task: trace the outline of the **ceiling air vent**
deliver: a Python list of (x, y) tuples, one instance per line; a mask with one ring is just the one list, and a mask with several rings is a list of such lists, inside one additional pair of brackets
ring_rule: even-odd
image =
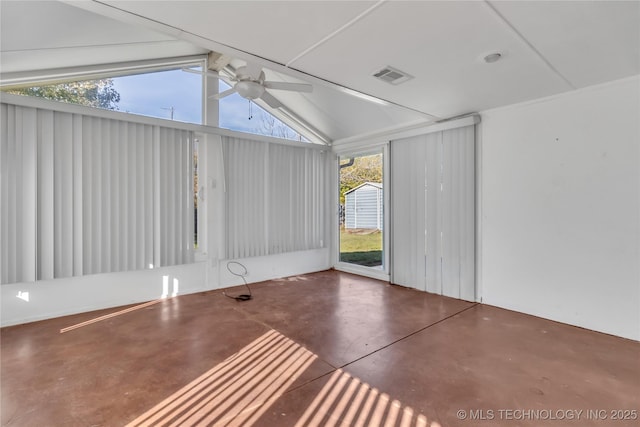
[(395, 68), (387, 66), (373, 74), (373, 76), (381, 80), (391, 84), (396, 85), (405, 82), (414, 77), (410, 75)]

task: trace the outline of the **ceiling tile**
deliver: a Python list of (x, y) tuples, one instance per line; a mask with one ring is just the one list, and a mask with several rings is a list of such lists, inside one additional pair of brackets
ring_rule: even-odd
[(494, 7), (563, 75), (577, 87), (583, 87), (622, 78), (640, 73), (640, 1), (547, 1), (545, 2), (491, 2)]
[(106, 1), (110, 5), (172, 26), (208, 39), (269, 60), (284, 64), (326, 36), (330, 34), (373, 5), (374, 1), (173, 1)]

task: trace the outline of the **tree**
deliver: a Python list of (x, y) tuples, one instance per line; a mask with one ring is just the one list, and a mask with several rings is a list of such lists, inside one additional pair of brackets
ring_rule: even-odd
[(344, 205), (345, 201), (344, 193), (366, 182), (382, 183), (382, 154), (375, 154), (377, 155), (363, 156), (354, 158), (353, 165), (347, 166), (348, 162), (341, 160), (340, 177), (340, 203)]
[(63, 83), (52, 85), (38, 86), (9, 90), (6, 92), (21, 95), (34, 96), (52, 100), (98, 108), (113, 110), (118, 110), (117, 104), (120, 100), (120, 95), (113, 86), (113, 79), (103, 79), (97, 80)]
[(258, 110), (260, 122), (256, 130), (259, 134), (294, 140), (303, 141), (302, 136), (288, 126), (272, 115), (262, 110)]

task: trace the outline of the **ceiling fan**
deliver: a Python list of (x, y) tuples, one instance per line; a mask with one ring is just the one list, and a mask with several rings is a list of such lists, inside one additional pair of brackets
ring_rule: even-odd
[[(272, 108), (279, 108), (284, 105), (270, 93), (266, 90), (281, 90), (311, 93), (314, 88), (309, 84), (285, 82), (266, 81), (264, 72), (260, 66), (255, 64), (247, 63), (247, 65), (238, 67), (233, 73), (233, 77), (228, 77), (214, 71), (205, 71), (207, 76), (215, 77), (223, 80), (233, 87), (211, 97), (215, 99), (221, 99), (234, 93), (237, 93), (245, 99), (254, 100), (259, 98)], [(201, 74), (203, 72), (183, 67), (183, 71)]]

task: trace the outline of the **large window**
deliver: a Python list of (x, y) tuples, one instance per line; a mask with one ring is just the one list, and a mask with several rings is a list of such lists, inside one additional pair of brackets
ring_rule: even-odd
[[(219, 115), (219, 127), (244, 132), (304, 142), (309, 142), (308, 139), (301, 135), (269, 112), (257, 105), (253, 102), (241, 97), (237, 92), (220, 100)], [(223, 92), (231, 87), (223, 81), (219, 81), (219, 91)]]
[(117, 108), (121, 111), (148, 116), (200, 124), (202, 123), (202, 77), (196, 74), (184, 72), (180, 69), (113, 78), (113, 88), (120, 93), (120, 101)]
[(78, 81), (16, 89), (8, 89), (7, 92), (21, 95), (34, 96), (57, 101), (153, 117), (200, 124), (202, 123), (202, 98), (203, 94), (202, 77), (196, 74), (184, 72), (180, 69), (170, 69), (94, 80)]

